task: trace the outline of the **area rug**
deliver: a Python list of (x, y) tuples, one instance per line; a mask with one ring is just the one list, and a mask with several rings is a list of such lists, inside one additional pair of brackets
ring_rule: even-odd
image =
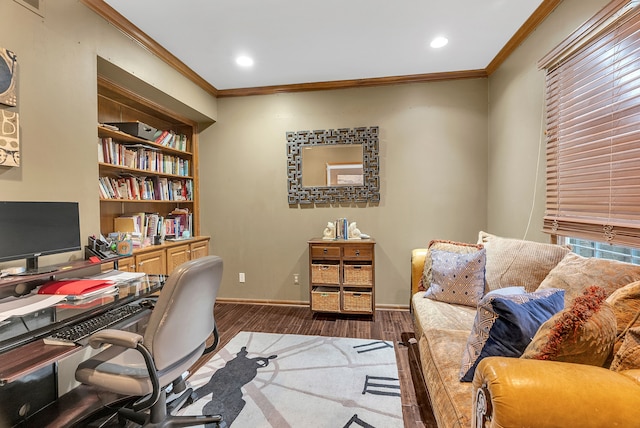
[(403, 427), (400, 387), (393, 342), (385, 341), (298, 335), (240, 332), (206, 364), (188, 379), (195, 391), (196, 401), (184, 409), (181, 414), (222, 414), (227, 427), (247, 428), (350, 427), (376, 428)]

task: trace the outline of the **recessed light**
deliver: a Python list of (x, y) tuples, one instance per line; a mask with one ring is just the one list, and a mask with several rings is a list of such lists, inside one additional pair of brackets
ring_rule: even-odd
[(253, 59), (247, 56), (240, 56), (236, 58), (236, 62), (239, 66), (246, 67), (251, 67), (254, 63)]
[(430, 46), (433, 48), (439, 48), (443, 47), (448, 44), (448, 40), (447, 38), (442, 36), (438, 36), (431, 41)]

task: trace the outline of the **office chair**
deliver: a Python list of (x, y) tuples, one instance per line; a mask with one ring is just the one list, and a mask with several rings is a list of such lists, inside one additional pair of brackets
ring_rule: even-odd
[[(95, 348), (108, 344), (113, 345), (78, 366), (75, 376), (79, 382), (120, 394), (140, 397), (131, 407), (118, 410), (119, 421), (130, 420), (145, 426), (158, 427), (188, 426), (221, 422), (222, 416), (172, 416), (168, 410), (166, 402), (167, 388), (182, 379), (182, 375), (199, 359), (206, 347), (206, 341), (215, 328), (214, 305), (221, 280), (223, 267), (222, 259), (217, 256), (207, 256), (183, 263), (172, 272), (162, 289), (150, 317), (144, 336), (131, 332), (107, 329), (94, 333), (90, 338), (89, 344)], [(179, 401), (186, 402), (188, 389)]]

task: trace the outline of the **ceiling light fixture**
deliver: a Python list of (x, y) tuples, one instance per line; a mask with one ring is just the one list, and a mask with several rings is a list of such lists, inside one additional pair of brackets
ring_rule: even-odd
[(442, 36), (438, 36), (431, 41), (430, 46), (433, 48), (441, 48), (448, 44), (448, 40), (447, 38)]
[(240, 66), (245, 67), (249, 67), (253, 66), (254, 62), (253, 59), (247, 56), (240, 56), (236, 58), (236, 63)]

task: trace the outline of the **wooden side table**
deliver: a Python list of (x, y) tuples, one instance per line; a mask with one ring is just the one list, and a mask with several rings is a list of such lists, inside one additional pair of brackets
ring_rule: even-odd
[(313, 238), (308, 241), (309, 249), (309, 275), (311, 311), (316, 312), (328, 312), (350, 314), (375, 314), (375, 240), (371, 239), (345, 240), (324, 240), (320, 238)]

